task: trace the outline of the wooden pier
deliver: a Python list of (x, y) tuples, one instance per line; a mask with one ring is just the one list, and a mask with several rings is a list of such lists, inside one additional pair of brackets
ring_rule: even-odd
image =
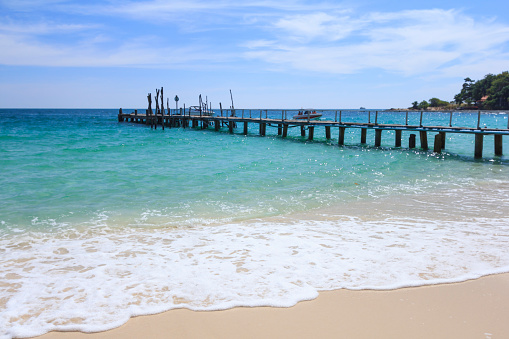
[[(368, 122), (342, 122), (342, 111), (335, 111), (335, 121), (321, 120), (297, 120), (292, 118), (288, 119), (288, 115), (294, 116), (295, 110), (270, 110), (272, 116), (278, 116), (278, 118), (268, 118), (268, 110), (225, 110), (221, 109), (220, 116), (210, 116), (185, 114), (185, 110), (168, 110), (168, 114), (160, 113), (152, 115), (151, 110), (146, 110), (144, 114), (138, 114), (137, 110), (125, 114), (121, 108), (118, 115), (118, 122), (131, 122), (149, 125), (153, 128), (170, 128), (174, 127), (189, 128), (208, 128), (213, 126), (216, 131), (224, 127), (228, 128), (230, 133), (234, 133), (235, 129), (241, 127), (244, 135), (248, 135), (248, 124), (258, 124), (259, 136), (265, 136), (267, 126), (277, 127), (279, 136), (287, 138), (289, 128), (300, 127), (302, 137), (306, 137), (306, 129), (308, 133), (308, 140), (313, 140), (315, 128), (324, 128), (326, 139), (331, 139), (331, 128), (338, 128), (338, 145), (344, 145), (346, 128), (356, 128), (361, 130), (360, 144), (366, 144), (367, 130), (374, 130), (375, 134), (374, 146), (378, 147), (382, 144), (382, 132), (387, 131), (394, 131), (395, 137), (394, 147), (401, 147), (402, 131), (418, 132), (421, 150), (429, 150), (428, 133), (434, 133), (433, 152), (440, 153), (445, 147), (446, 133), (474, 134), (475, 138), (475, 145), (474, 154), (475, 158), (482, 158), (484, 135), (494, 135), (494, 152), (496, 156), (501, 156), (503, 152), (502, 136), (509, 135), (509, 125), (504, 129), (482, 128), (480, 124), (482, 112), (478, 112), (477, 127), (456, 127), (452, 125), (453, 112), (444, 112), (450, 114), (449, 126), (433, 126), (423, 125), (423, 112), (420, 112), (420, 118), (419, 125), (408, 125), (408, 112), (406, 112), (405, 124), (384, 124), (378, 123), (382, 111), (370, 112)], [(416, 148), (416, 134), (409, 134), (409, 148)], [(389, 111), (393, 113), (398, 111)]]

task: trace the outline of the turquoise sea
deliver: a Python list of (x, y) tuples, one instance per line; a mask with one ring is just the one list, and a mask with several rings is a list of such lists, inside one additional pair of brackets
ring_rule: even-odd
[[(320, 290), (342, 289), (386, 289), (460, 281), (496, 273), (509, 272), (509, 137), (503, 137), (506, 156), (494, 157), (493, 136), (484, 137), (484, 159), (474, 159), (474, 135), (448, 134), (443, 154), (408, 148), (408, 132), (403, 132), (403, 148), (394, 148), (394, 136), (384, 131), (381, 147), (374, 147), (374, 131), (368, 131), (368, 144), (360, 145), (360, 131), (348, 129), (344, 146), (337, 146), (337, 129), (332, 129), (333, 140), (326, 140), (324, 130), (316, 128), (313, 142), (307, 141), (298, 128), (290, 129), (288, 138), (277, 137), (277, 129), (267, 129), (267, 137), (258, 136), (258, 126), (253, 124), (245, 137), (240, 127), (232, 136), (225, 127), (218, 132), (211, 129), (156, 128), (117, 121), (117, 110), (83, 109), (0, 109), (0, 338), (36, 336), (54, 330), (100, 331), (122, 325), (131, 317), (185, 307), (195, 310), (214, 310), (242, 306), (291, 306), (300, 301), (315, 298)], [(482, 114), (481, 127), (508, 128), (507, 111)], [(478, 113), (454, 113), (454, 126), (476, 127)], [(425, 113), (424, 125), (449, 125), (449, 113)], [(378, 123), (405, 123), (405, 113), (379, 112)], [(342, 110), (342, 121), (368, 121), (368, 111)], [(419, 124), (419, 113), (409, 113), (409, 124)], [(321, 118), (335, 120), (335, 111), (330, 111)]]

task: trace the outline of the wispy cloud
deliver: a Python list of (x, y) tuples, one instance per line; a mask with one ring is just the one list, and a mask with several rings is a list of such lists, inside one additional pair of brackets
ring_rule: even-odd
[[(249, 0), (244, 2), (235, 0), (208, 1), (200, 0), (178, 0), (120, 1), (80, 3), (62, 0), (0, 0), (0, 6), (14, 10), (0, 22), (1, 64), (12, 65), (123, 67), (128, 66), (174, 68), (197, 67), (238, 64), (247, 61), (246, 67), (252, 67), (251, 62), (256, 62), (257, 66), (272, 69), (325, 73), (350, 74), (375, 69), (407, 75), (463, 76), (465, 71), (490, 72), (491, 65), (501, 65), (509, 61), (509, 26), (490, 19), (473, 19), (460, 11), (438, 9), (389, 12), (357, 12), (340, 4), (327, 2), (315, 3), (291, 0)], [(34, 17), (27, 15), (32, 9)]]
[(274, 32), (271, 44), (264, 46), (254, 43), (244, 44), (250, 50), (245, 53), (247, 57), (302, 70), (322, 72), (343, 73), (352, 73), (369, 69), (378, 69), (410, 75), (434, 72), (450, 75), (460, 65), (480, 66), (480, 64), (502, 59), (508, 60), (508, 53), (503, 47), (509, 40), (509, 26), (490, 21), (478, 22), (458, 11), (434, 9), (436, 10), (419, 10), (390, 13), (369, 13), (355, 17), (318, 12), (286, 16), (278, 20), (272, 25)]

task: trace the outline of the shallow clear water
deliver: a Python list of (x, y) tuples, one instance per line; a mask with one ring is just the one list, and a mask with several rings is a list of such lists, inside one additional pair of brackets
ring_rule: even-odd
[[(120, 325), (131, 316), (159, 312), (180, 306), (202, 310), (261, 305), (290, 306), (301, 300), (314, 298), (319, 290), (343, 288), (358, 289), (368, 288), (383, 289), (457, 281), (509, 270), (509, 185), (508, 158), (493, 156), (493, 136), (485, 136), (483, 160), (473, 159), (474, 135), (447, 134), (446, 149), (441, 155), (406, 148), (409, 133), (403, 132), (403, 148), (393, 148), (394, 136), (384, 131), (381, 149), (373, 147), (374, 131), (368, 131), (368, 145), (359, 145), (360, 131), (348, 128), (344, 147), (337, 146), (337, 138), (327, 142), (324, 130), (316, 129), (313, 143), (300, 136), (300, 128), (290, 129), (288, 139), (277, 137), (277, 129), (267, 129), (267, 137), (258, 137), (257, 125), (250, 126), (249, 135), (230, 134), (225, 130), (178, 129), (152, 130), (143, 125), (117, 122), (116, 110), (0, 110), (0, 262), (0, 328), (5, 328), (4, 337), (37, 335), (52, 330), (98, 331)], [(507, 114), (483, 114), (480, 126), (507, 128)], [(342, 121), (374, 121), (374, 112), (342, 111)], [(454, 114), (454, 126), (477, 127), (477, 113)], [(378, 123), (405, 123), (405, 113), (384, 112), (377, 115)], [(449, 125), (449, 113), (425, 114), (424, 125)], [(410, 113), (409, 124), (419, 124), (420, 114)], [(322, 118), (335, 120), (334, 110)], [(504, 150), (509, 150), (509, 139), (504, 137)]]

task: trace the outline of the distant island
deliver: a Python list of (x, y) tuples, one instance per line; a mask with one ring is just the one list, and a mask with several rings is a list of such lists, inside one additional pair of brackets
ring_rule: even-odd
[(498, 110), (509, 109), (509, 72), (506, 71), (496, 75), (488, 74), (481, 80), (475, 81), (468, 77), (464, 79), (464, 83), (459, 93), (454, 96), (454, 100), (450, 102), (439, 99), (435, 97), (428, 100), (424, 100), (420, 102), (414, 101), (411, 107), (402, 109), (390, 109), (393, 110), (428, 110), (432, 111), (447, 110), (476, 110), (480, 109), (485, 110)]

